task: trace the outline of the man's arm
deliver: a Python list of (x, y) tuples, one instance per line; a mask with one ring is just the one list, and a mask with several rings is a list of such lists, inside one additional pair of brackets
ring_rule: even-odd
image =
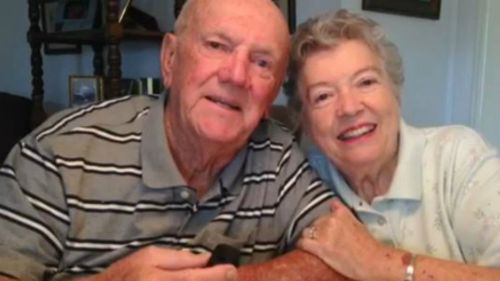
[(238, 270), (238, 281), (300, 281), (304, 280), (313, 281), (333, 281), (350, 280), (333, 270), (318, 258), (302, 250), (293, 250), (293, 251), (269, 261), (263, 263), (241, 266)]

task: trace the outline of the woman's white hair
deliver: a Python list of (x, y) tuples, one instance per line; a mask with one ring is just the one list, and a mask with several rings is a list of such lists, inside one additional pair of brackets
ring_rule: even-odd
[(301, 107), (300, 98), (298, 98), (297, 87), (298, 78), (306, 60), (309, 56), (318, 51), (328, 49), (333, 49), (345, 40), (359, 40), (365, 44), (381, 59), (384, 70), (388, 75), (395, 90), (396, 97), (399, 101), (402, 86), (404, 82), (404, 77), (402, 59), (397, 46), (389, 40), (379, 24), (373, 20), (355, 13), (343, 9), (333, 13), (329, 13), (310, 19), (299, 26), (293, 37), (292, 46), (292, 52), (289, 73), (290, 80), (293, 84), (291, 87), (293, 92), (292, 97), (292, 106), (299, 111)]

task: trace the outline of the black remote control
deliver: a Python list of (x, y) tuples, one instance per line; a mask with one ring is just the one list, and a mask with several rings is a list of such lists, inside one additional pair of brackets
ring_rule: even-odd
[(239, 266), (239, 257), (240, 253), (239, 249), (236, 248), (226, 244), (218, 244), (212, 253), (211, 257), (208, 262), (207, 266), (212, 266), (220, 264), (231, 264), (235, 266)]

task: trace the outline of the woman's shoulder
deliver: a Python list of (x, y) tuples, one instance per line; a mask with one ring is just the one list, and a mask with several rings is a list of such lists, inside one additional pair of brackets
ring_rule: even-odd
[(413, 129), (423, 135), (424, 139), (424, 148), (423, 155), (441, 158), (444, 164), (446, 161), (449, 165), (451, 162), (460, 163), (468, 163), (470, 164), (486, 157), (497, 156), (498, 153), (494, 146), (490, 145), (480, 133), (469, 127), (460, 125), (452, 125), (448, 126), (444, 126)]
[(460, 146), (472, 146), (478, 148), (484, 148), (486, 149), (491, 147), (480, 133), (469, 127), (461, 125), (451, 125), (447, 126), (431, 127), (419, 129), (425, 136), (426, 142), (439, 144), (441, 146), (457, 145)]

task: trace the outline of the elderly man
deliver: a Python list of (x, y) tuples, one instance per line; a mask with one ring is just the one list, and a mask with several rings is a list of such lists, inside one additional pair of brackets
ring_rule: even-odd
[[(318, 260), (303, 252), (291, 249), (303, 229), (328, 208), (327, 200), (333, 196), (314, 175), (289, 135), (263, 116), (277, 94), (285, 72), (289, 49), (287, 25), (280, 12), (269, 0), (189, 0), (176, 25), (176, 35), (166, 34), (161, 56), (163, 77), (169, 93), (158, 99), (151, 97), (124, 97), (60, 113), (20, 142), (0, 170), (0, 276), (0, 280), (60, 280), (80, 277), (90, 280), (237, 280), (331, 280), (336, 275)], [(218, 244), (227, 244), (239, 249), (241, 267), (237, 270), (231, 265), (206, 266), (207, 261), (210, 253)], [(281, 258), (270, 259), (286, 252)]]

